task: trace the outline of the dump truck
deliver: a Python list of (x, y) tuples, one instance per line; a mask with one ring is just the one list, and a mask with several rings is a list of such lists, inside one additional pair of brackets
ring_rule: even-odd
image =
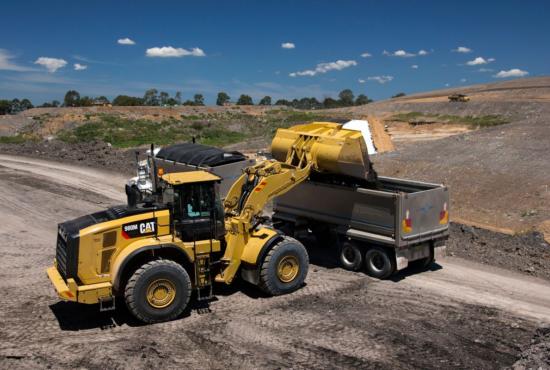
[(451, 94), (453, 95), (449, 95), (448, 98), (450, 102), (466, 102), (470, 101), (470, 97), (464, 94)]
[(275, 197), (282, 195), (309, 178), (313, 172), (345, 176), (355, 176), (366, 180), (375, 179), (365, 143), (360, 132), (343, 129), (341, 124), (319, 122), (295, 127), (293, 139), (285, 138), (286, 152), (283, 160), (269, 159), (245, 168), (243, 172), (232, 185), (222, 204), (219, 191), (220, 177), (204, 170), (164, 173), (164, 169), (151, 162), (152, 194), (142, 201), (133, 204), (114, 207), (59, 224), (54, 265), (47, 269), (47, 273), (60, 298), (85, 304), (99, 304), (100, 311), (116, 309), (116, 297), (121, 297), (132, 314), (140, 320), (149, 323), (171, 320), (177, 317), (185, 310), (193, 293), (198, 301), (212, 299), (214, 283), (231, 284), (238, 275), (270, 295), (286, 294), (300, 288), (307, 276), (309, 260), (307, 251), (299, 241), (265, 225), (262, 213), (264, 206)]
[(346, 269), (354, 271), (365, 269), (368, 274), (377, 278), (388, 278), (397, 271), (405, 269), (412, 262), (416, 261), (426, 267), (445, 254), (445, 242), (449, 235), (449, 189), (444, 185), (379, 176), (377, 186), (373, 188), (366, 183), (339, 180), (326, 176), (315, 175), (291, 191), (274, 200), (272, 220), (275, 227), (290, 236), (313, 234), (321, 244), (329, 243), (336, 253), (339, 264)]

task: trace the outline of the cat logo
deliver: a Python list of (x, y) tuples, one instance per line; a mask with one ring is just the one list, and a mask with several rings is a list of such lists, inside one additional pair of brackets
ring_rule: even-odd
[(155, 235), (157, 231), (156, 228), (156, 218), (155, 218), (134, 222), (122, 225), (122, 229), (121, 233), (123, 238), (128, 239), (146, 236)]

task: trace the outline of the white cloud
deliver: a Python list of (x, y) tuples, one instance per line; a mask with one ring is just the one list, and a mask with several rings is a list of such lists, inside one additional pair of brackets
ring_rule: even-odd
[(460, 46), (455, 49), (450, 50), (453, 52), (464, 53), (468, 53), (472, 52), (472, 49), (469, 48), (464, 46)]
[(324, 63), (317, 64), (316, 68), (312, 70), (306, 70), (297, 72), (293, 72), (289, 74), (290, 77), (305, 76), (314, 76), (318, 74), (323, 74), (333, 70), (340, 70), (351, 67), (357, 65), (357, 62), (353, 60), (338, 60), (334, 62)]
[(467, 62), (466, 64), (470, 66), (481, 65), (487, 64), (492, 62), (496, 60), (493, 58), (484, 59), (483, 57), (476, 57), (476, 58), (472, 60)]
[(365, 52), (360, 55), (360, 56), (364, 58), (368, 58), (372, 56), (370, 53), (366, 52)]
[(284, 49), (293, 49), (295, 48), (295, 44), (291, 42), (284, 42), (286, 43), (282, 43), (281, 46)]
[(418, 53), (418, 55), (423, 56), (428, 55), (428, 51), (427, 51), (423, 49), (421, 49)]
[(189, 50), (181, 48), (176, 48), (169, 46), (164, 46), (162, 47), (156, 47), (150, 48), (146, 50), (146, 56), (151, 57), (180, 57), (189, 56), (202, 57), (206, 55), (202, 49), (198, 48), (193, 48)]
[(117, 40), (117, 43), (123, 45), (134, 45), (136, 44), (135, 41), (131, 40), (130, 38), (126, 37), (127, 38), (122, 38)]
[(465, 78), (461, 78), (460, 81), (462, 83), (464, 83), (468, 80)]
[(74, 66), (74, 70), (78, 71), (85, 70), (88, 68), (87, 65), (79, 64), (80, 63), (75, 63)]
[(368, 81), (375, 81), (381, 84), (384, 84), (393, 80), (394, 78), (393, 76), (387, 75), (383, 75), (379, 76), (371, 76), (366, 78), (368, 79), (359, 79), (358, 82), (361, 83), (365, 83)]
[(0, 49), (0, 70), (16, 71), (18, 72), (31, 71), (34, 69), (32, 68), (26, 67), (18, 65), (10, 60), (14, 59), (14, 56), (4, 49)]
[(46, 57), (40, 57), (33, 63), (38, 64), (43, 66), (49, 71), (47, 72), (53, 73), (57, 71), (57, 70), (66, 66), (67, 62), (63, 59), (54, 58)]
[(420, 67), (417, 65), (411, 65), (411, 68), (413, 69), (417, 69)]
[(493, 72), (494, 70), (490, 68), (480, 68), (479, 67), (478, 72)]
[(401, 49), (402, 50), (398, 50), (390, 54), (391, 55), (398, 57), (414, 57), (415, 55), (415, 54), (407, 52), (406, 51)]
[(492, 77), (499, 78), (520, 77), (523, 77), (529, 74), (528, 72), (520, 69), (515, 68), (508, 70), (507, 71), (503, 70), (502, 70)]

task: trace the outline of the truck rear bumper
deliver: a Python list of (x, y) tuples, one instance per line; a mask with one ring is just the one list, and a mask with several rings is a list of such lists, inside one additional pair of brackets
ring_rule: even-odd
[[(429, 258), (431, 253), (430, 245), (426, 243), (400, 250), (396, 250), (396, 266), (397, 270), (401, 270), (408, 267), (409, 262), (415, 261), (420, 259)], [(444, 257), (446, 254), (446, 245), (437, 245), (433, 247), (433, 260), (437, 260)]]
[(49, 278), (57, 292), (58, 296), (63, 300), (89, 304), (94, 304), (99, 303), (100, 300), (105, 299), (112, 298), (112, 286), (110, 282), (107, 282), (78, 286), (74, 280), (75, 279), (70, 278), (65, 281), (58, 271), (55, 265), (47, 269), (47, 273)]

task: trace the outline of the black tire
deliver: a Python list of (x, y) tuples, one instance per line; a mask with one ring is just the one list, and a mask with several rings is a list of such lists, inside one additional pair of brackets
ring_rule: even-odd
[(394, 260), (387, 250), (383, 248), (377, 247), (372, 247), (366, 252), (365, 257), (365, 267), (368, 274), (369, 275), (376, 278), (383, 279), (387, 278), (392, 275), (395, 271), (396, 266)]
[[(305, 248), (300, 242), (293, 238), (289, 237), (284, 237), (271, 248), (263, 260), (260, 266), (260, 276), (259, 287), (265, 292), (270, 295), (280, 295), (292, 292), (300, 288), (303, 284), (307, 275), (309, 263), (309, 257)], [(297, 263), (297, 271), (294, 273), (292, 268), (285, 268), (294, 264), (292, 263)], [(284, 274), (286, 270), (293, 272), (288, 274)], [(280, 267), (282, 267), (282, 273), (278, 273)]]
[(420, 260), (418, 260), (418, 265), (423, 269), (427, 269), (435, 262), (435, 258), (433, 250), (433, 248), (430, 248), (430, 256), (422, 259)]
[(339, 249), (339, 261), (341, 266), (345, 269), (351, 271), (358, 271), (362, 267), (363, 263), (363, 256), (360, 248), (356, 244), (352, 242), (347, 241), (343, 242)]
[[(130, 312), (138, 319), (147, 323), (151, 323), (162, 322), (172, 320), (179, 316), (187, 306), (192, 292), (191, 281), (188, 274), (180, 264), (170, 260), (155, 260), (145, 264), (135, 271), (128, 281), (125, 288), (124, 293), (126, 304)], [(147, 297), (148, 293), (156, 292), (160, 288), (160, 294), (167, 291), (165, 301), (158, 299), (156, 307)], [(153, 296), (151, 300), (157, 299)], [(170, 294), (171, 290), (175, 291)]]

